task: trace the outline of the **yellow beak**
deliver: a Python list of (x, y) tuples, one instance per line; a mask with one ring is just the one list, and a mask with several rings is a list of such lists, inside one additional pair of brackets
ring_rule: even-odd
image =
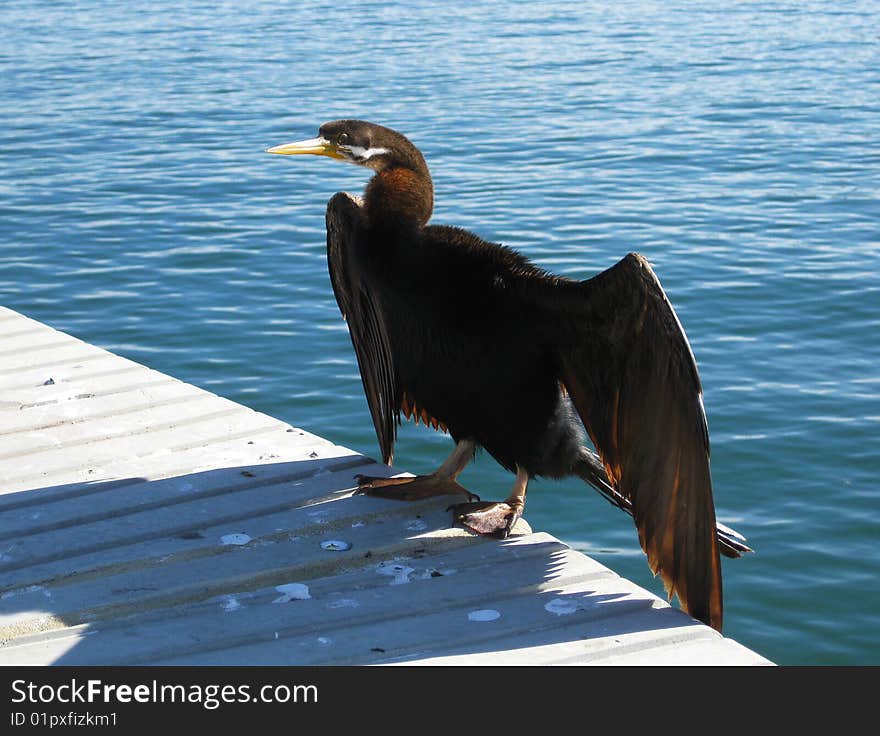
[(344, 159), (344, 156), (340, 153), (335, 144), (322, 137), (318, 137), (302, 141), (284, 144), (267, 149), (266, 153), (286, 155), (294, 155), (307, 154), (327, 156), (336, 159)]

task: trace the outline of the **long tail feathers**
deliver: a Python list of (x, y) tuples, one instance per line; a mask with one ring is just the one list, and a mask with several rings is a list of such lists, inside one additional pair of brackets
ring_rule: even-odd
[[(592, 451), (586, 450), (582, 456), (582, 460), (577, 465), (575, 469), (578, 475), (586, 482), (592, 486), (613, 505), (633, 516), (632, 505), (628, 499), (616, 491), (610, 484), (606, 473), (598, 457)], [(717, 521), (716, 530), (720, 554), (730, 558), (737, 558), (754, 551), (745, 544), (746, 538), (736, 531)]]

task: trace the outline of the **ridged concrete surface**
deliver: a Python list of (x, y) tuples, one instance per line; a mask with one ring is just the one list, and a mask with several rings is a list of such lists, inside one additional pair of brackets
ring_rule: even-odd
[(337, 664), (771, 664), (765, 659), (697, 622), (597, 562), (520, 521), (519, 534), (503, 542), (482, 539), (450, 527), (449, 498), (409, 504), (352, 495), (357, 474), (388, 475), (397, 472), (353, 451), (83, 342), (0, 307), (0, 664), (332, 665)]

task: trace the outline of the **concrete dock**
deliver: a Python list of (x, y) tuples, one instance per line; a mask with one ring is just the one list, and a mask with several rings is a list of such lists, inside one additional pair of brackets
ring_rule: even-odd
[(671, 664), (765, 665), (773, 663), (696, 621), (597, 562), (521, 521), (516, 535), (505, 541), (486, 540), (450, 526), (449, 498), (407, 503), (352, 495), (357, 474), (390, 475), (401, 472), (307, 432), (69, 336), (8, 309), (0, 308), (0, 665), (303, 665), (414, 664), (500, 665)]

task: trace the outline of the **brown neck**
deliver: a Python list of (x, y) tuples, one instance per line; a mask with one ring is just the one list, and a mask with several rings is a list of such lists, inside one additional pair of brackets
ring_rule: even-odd
[(365, 193), (365, 207), (368, 220), (371, 225), (379, 227), (422, 227), (427, 224), (433, 210), (433, 185), (427, 170), (419, 171), (409, 167), (393, 166), (379, 172), (370, 180)]

